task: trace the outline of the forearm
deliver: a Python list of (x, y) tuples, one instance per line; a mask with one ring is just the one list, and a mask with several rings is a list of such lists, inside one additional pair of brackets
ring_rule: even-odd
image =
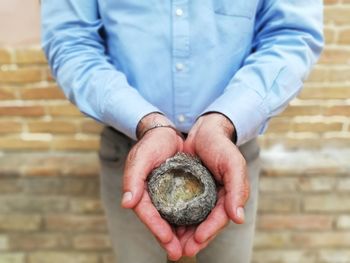
[(315, 0), (313, 6), (309, 2), (297, 1), (272, 1), (266, 1), (256, 18), (256, 33), (253, 45), (254, 52), (248, 56), (240, 70), (233, 76), (224, 93), (211, 104), (204, 112), (215, 111), (220, 112), (229, 118), (236, 127), (238, 140), (237, 144), (239, 145), (255, 137), (263, 132), (269, 119), (279, 113), (287, 106), (289, 101), (297, 95), (301, 89), (304, 80), (319, 56), (323, 46), (322, 25), (322, 1)]
[(42, 2), (42, 44), (54, 76), (67, 97), (85, 114), (97, 120), (115, 128), (136, 140), (136, 127), (141, 118), (148, 114), (159, 110), (144, 99), (135, 88), (130, 86), (124, 73), (117, 70), (111, 62), (109, 57), (106, 53), (105, 44), (99, 33), (102, 27), (102, 23), (97, 14), (97, 2), (93, 0), (47, 0)]

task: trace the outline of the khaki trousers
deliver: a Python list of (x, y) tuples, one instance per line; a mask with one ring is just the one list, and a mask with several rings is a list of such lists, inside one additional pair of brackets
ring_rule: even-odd
[[(113, 248), (116, 256), (116, 263), (166, 263), (166, 254), (149, 231), (139, 220), (132, 210), (128, 209), (124, 209), (120, 207), (122, 192), (122, 177), (125, 158), (133, 143), (131, 140), (122, 134), (110, 128), (106, 127), (103, 131), (101, 137), (101, 148), (99, 153), (101, 168), (101, 194), (103, 203), (107, 217), (108, 225)], [(210, 244), (207, 248), (200, 252), (197, 256), (197, 262), (202, 263), (249, 263), (251, 260), (257, 206), (258, 192), (258, 184), (260, 168), (259, 155), (259, 148), (255, 139), (239, 147), (248, 164), (248, 170), (251, 187), (251, 193), (250, 198), (245, 208), (246, 218), (245, 224), (241, 225), (237, 225), (231, 222)]]

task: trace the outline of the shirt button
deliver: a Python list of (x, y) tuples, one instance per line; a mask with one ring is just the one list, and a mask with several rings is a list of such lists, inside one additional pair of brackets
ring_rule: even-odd
[(180, 63), (176, 63), (176, 65), (175, 66), (177, 71), (182, 71), (184, 68), (184, 64)]
[(184, 13), (182, 9), (181, 8), (177, 8), (175, 12), (176, 14), (176, 16), (181, 17), (183, 14)]
[(183, 123), (185, 120), (185, 116), (182, 114), (180, 114), (180, 116), (179, 114), (177, 118), (180, 123)]

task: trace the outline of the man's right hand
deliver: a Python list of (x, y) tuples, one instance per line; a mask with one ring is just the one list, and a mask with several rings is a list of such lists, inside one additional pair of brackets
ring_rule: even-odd
[(150, 130), (145, 133), (149, 127), (157, 123), (165, 125), (171, 125), (171, 122), (164, 116), (158, 113), (152, 113), (142, 119), (138, 128), (140, 128), (139, 134), (143, 135), (129, 153), (125, 164), (124, 177), (122, 207), (133, 209), (142, 222), (146, 225), (161, 245), (167, 252), (169, 260), (178, 260), (182, 255), (182, 248), (179, 240), (172, 228), (160, 215), (152, 203), (147, 190), (146, 181), (147, 177), (153, 169), (157, 167), (167, 159), (173, 156), (178, 152), (183, 150), (183, 140), (172, 128), (161, 127)]

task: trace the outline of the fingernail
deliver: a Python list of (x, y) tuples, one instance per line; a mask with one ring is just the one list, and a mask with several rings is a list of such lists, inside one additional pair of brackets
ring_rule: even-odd
[(237, 217), (241, 219), (243, 221), (245, 220), (245, 216), (243, 207), (238, 207), (236, 211)]
[(132, 197), (132, 193), (130, 192), (125, 192), (123, 195), (122, 200), (122, 204), (124, 204), (130, 201), (131, 201)]

